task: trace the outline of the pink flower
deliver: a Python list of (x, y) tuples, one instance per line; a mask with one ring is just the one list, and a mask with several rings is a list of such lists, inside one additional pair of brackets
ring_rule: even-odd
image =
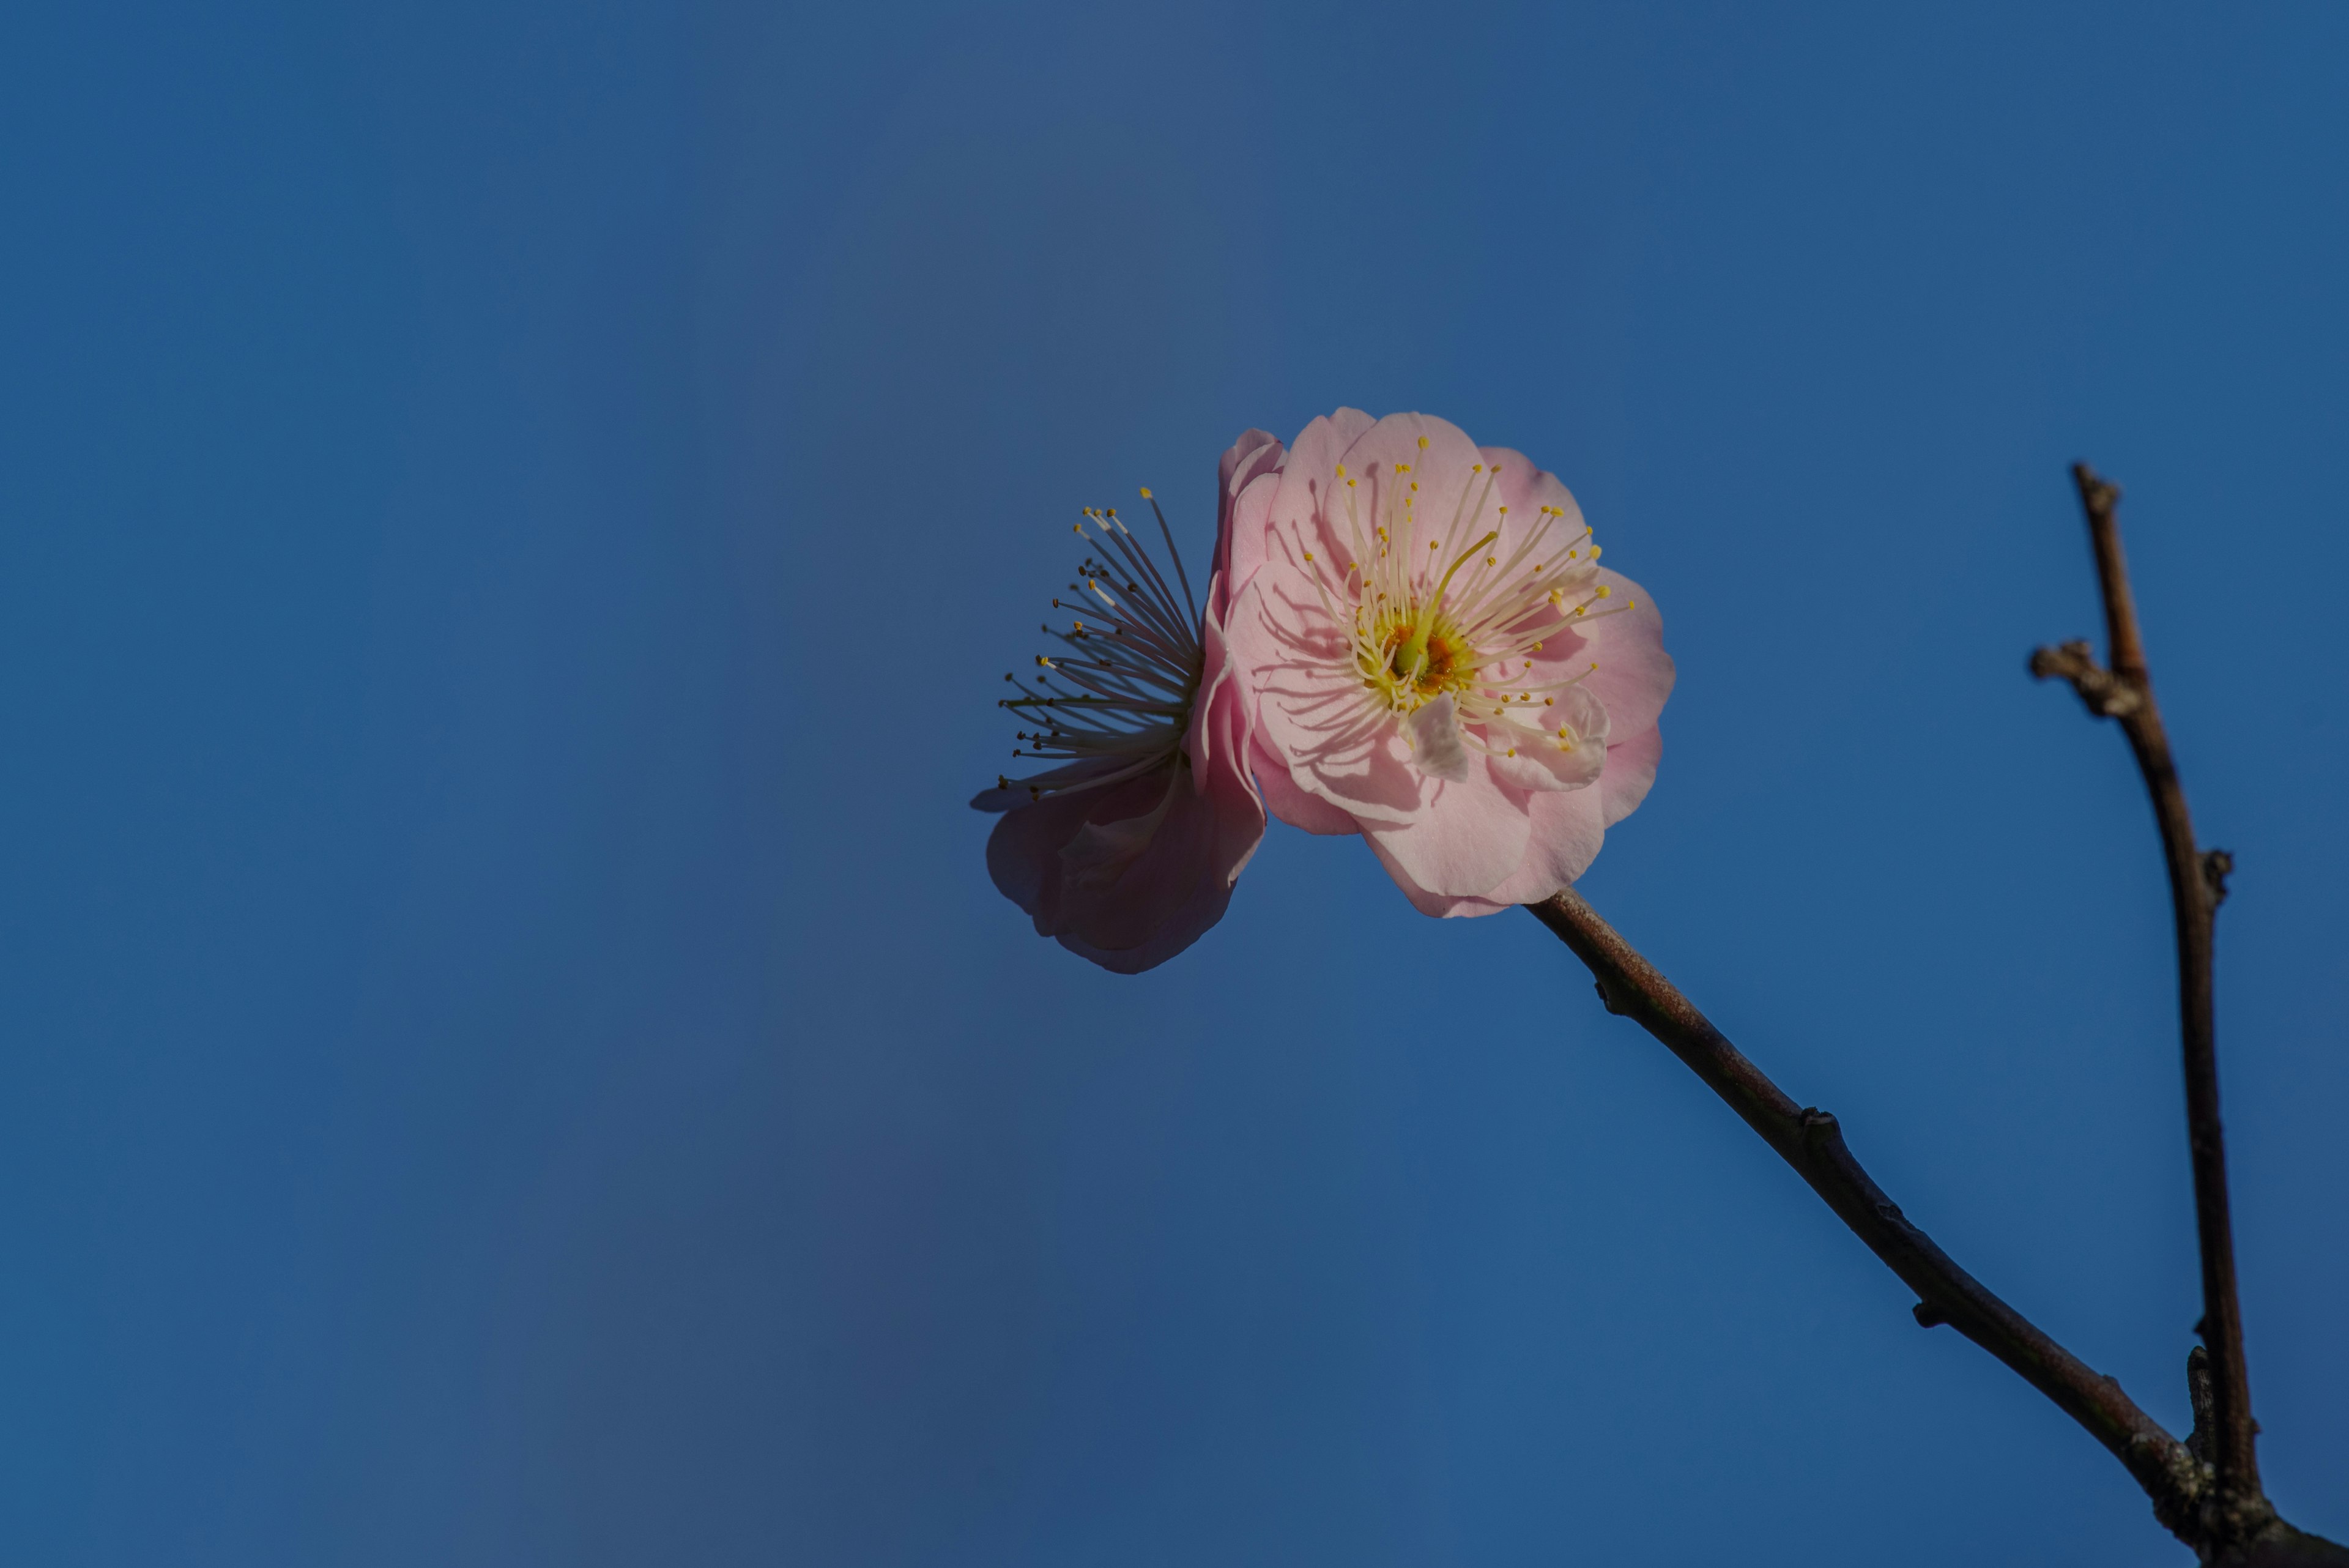
[(1254, 766), (1270, 813), (1314, 833), (1361, 833), (1416, 908), (1431, 915), (1477, 915), (1546, 898), (1577, 879), (1599, 853), (1606, 828), (1634, 811), (1652, 783), (1661, 751), (1657, 722), (1674, 679), (1653, 603), (1629, 580), (1597, 564), (1599, 552), (1566, 487), (1511, 450), (1476, 447), (1459, 429), (1433, 417), (1340, 410), (1302, 431), (1275, 477), (1257, 476), (1240, 498), (1226, 567), (1229, 640), (1255, 701)]
[[(1250, 712), (1225, 642), (1224, 577), (1235, 472), (1253, 448), (1247, 437), (1225, 457), (1222, 524), (1204, 614), (1176, 556), (1172, 585), (1113, 510), (1087, 510), (1076, 531), (1094, 545), (1072, 587), (1071, 628), (1050, 634), (1062, 649), (1036, 658), (1037, 672), (1002, 704), (1035, 729), (1019, 732), (1021, 755), (1061, 764), (980, 793), (971, 805), (1004, 815), (989, 836), (986, 860), (996, 887), (1033, 918), (1036, 930), (1104, 968), (1125, 974), (1150, 969), (1185, 950), (1224, 915), (1237, 878), (1265, 833), (1266, 812), (1247, 773)], [(1172, 556), (1172, 536), (1160, 512), (1157, 523)]]

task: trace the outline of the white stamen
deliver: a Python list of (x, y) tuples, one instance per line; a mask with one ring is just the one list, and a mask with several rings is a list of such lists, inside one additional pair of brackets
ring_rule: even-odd
[[(1180, 758), (1205, 661), (1197, 614), (1179, 557), (1174, 563), (1184, 602), (1141, 543), (1112, 509), (1087, 508), (1077, 531), (1102, 552), (1080, 566), (1081, 589), (1108, 614), (1088, 607), (1092, 621), (1076, 620), (1069, 631), (1044, 630), (1069, 649), (1058, 657), (1037, 655), (1034, 683), (1006, 674), (1022, 695), (998, 703), (1036, 729), (1019, 737), (1030, 743), (1013, 754), (1061, 764), (1045, 774), (999, 782), (999, 787), (1027, 790), (1031, 798), (1106, 786), (1143, 775)], [(1075, 857), (1070, 871), (1081, 877), (1122, 864), (1123, 840), (1081, 835), (1062, 854)], [(1158, 518), (1171, 554), (1174, 546), (1162, 513)]]

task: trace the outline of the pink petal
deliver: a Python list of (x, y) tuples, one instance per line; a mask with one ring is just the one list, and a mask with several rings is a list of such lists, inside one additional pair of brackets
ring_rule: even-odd
[(1355, 817), (1320, 797), (1305, 792), (1293, 782), (1288, 765), (1267, 751), (1259, 739), (1254, 753), (1254, 764), (1264, 804), (1270, 815), (1306, 832), (1324, 836), (1349, 835), (1360, 831)]
[(1225, 531), (1219, 536), (1219, 556), (1228, 554), (1231, 563), (1222, 574), (1226, 597), (1214, 607), (1221, 611), (1229, 598), (1247, 587), (1266, 559), (1268, 519), (1282, 477), (1278, 469), (1254, 475), (1232, 504)]
[(1677, 677), (1673, 661), (1662, 648), (1661, 615), (1651, 597), (1636, 583), (1604, 567), (1599, 576), (1612, 589), (1606, 613), (1582, 628), (1590, 640), (1590, 658), (1599, 665), (1587, 684), (1607, 707), (1618, 735), (1633, 734), (1656, 723)]
[(1610, 745), (1599, 788), (1605, 825), (1611, 826), (1630, 815), (1641, 804), (1654, 781), (1661, 759), (1661, 731), (1651, 727), (1629, 740)]
[(1432, 893), (1447, 896), (1486, 895), (1511, 875), (1522, 859), (1532, 830), (1526, 794), (1502, 788), (1485, 771), (1476, 770), (1462, 782), (1433, 784), (1429, 807), (1417, 820), (1403, 827), (1365, 823), (1362, 831), (1387, 857), (1402, 867), (1413, 884)]
[(1143, 776), (1098, 789), (1050, 794), (1008, 812), (988, 836), (987, 865), (999, 890), (1034, 918), (1040, 934), (1053, 935), (1061, 916), (1061, 850), (1092, 819), (1110, 823), (1147, 815), (1164, 795), (1166, 774), (1162, 768)]
[[(1557, 692), (1552, 706), (1532, 711), (1539, 716), (1530, 721), (1553, 727), (1541, 737), (1516, 745), (1515, 756), (1496, 755), (1488, 760), (1490, 770), (1503, 784), (1528, 791), (1553, 792), (1578, 790), (1598, 780), (1607, 761), (1609, 717), (1606, 709), (1580, 685)], [(1562, 741), (1554, 734), (1560, 726), (1568, 732)]]
[[(1244, 585), (1259, 559), (1262, 505), (1249, 522), (1236, 524), (1237, 500), (1260, 477), (1277, 473), (1285, 456), (1285, 448), (1269, 432), (1253, 429), (1245, 432), (1223, 456), (1219, 463), (1217, 541), (1210, 571), (1223, 575), (1232, 591)], [(1245, 570), (1236, 577), (1232, 569), (1232, 548), (1236, 533), (1249, 541)], [(1270, 488), (1267, 487), (1263, 503), (1268, 505)]]
[[(1376, 422), (1360, 410), (1341, 409), (1331, 415), (1313, 421), (1290, 446), (1280, 472), (1280, 481), (1267, 514), (1268, 535), (1274, 530), (1316, 529), (1322, 504), (1331, 489), (1335, 470), (1354, 441)], [(1242, 546), (1261, 551), (1268, 541), (1236, 541), (1233, 566), (1234, 590), (1245, 586), (1264, 557), (1244, 558)]]
[(1252, 688), (1258, 745), (1286, 767), (1296, 785), (1355, 816), (1392, 824), (1414, 820), (1423, 809), (1421, 781), (1385, 716), (1370, 711), (1359, 680), (1349, 674), (1351, 655), (1300, 572), (1278, 555), (1242, 592), (1228, 622), (1229, 643)]
[(1597, 857), (1604, 842), (1603, 796), (1596, 790), (1536, 794), (1530, 802), (1532, 829), (1524, 860), (1511, 877), (1484, 896), (1498, 906), (1532, 903), (1549, 897), (1575, 882)]

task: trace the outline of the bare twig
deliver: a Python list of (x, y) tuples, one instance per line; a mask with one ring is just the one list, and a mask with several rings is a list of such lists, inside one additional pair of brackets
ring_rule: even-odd
[(2221, 1542), (2249, 1540), (2274, 1516), (2260, 1482), (2234, 1260), (2215, 1052), (2213, 980), (2214, 917), (2233, 860), (2225, 851), (2200, 852), (2195, 843), (2188, 805), (2154, 695), (2117, 527), (2118, 490), (2081, 462), (2072, 469), (2089, 529), (2107, 626), (2110, 669), (2098, 668), (2085, 643), (2034, 652), (2029, 668), (2039, 678), (2061, 677), (2070, 682), (2091, 711), (2119, 722), (2144, 776), (2162, 840), (2175, 917), (2182, 1051), (2204, 1309), (2199, 1332), (2207, 1348), (2210, 1411), (2207, 1423), (2198, 1418), (2216, 1479), (2206, 1506), (2208, 1535)]
[(2182, 790), (2155, 701), (2114, 514), (2119, 493), (2082, 463), (2073, 470), (2088, 521), (2106, 609), (2111, 668), (2100, 667), (2085, 641), (2038, 650), (2030, 661), (2033, 675), (2067, 680), (2093, 712), (2121, 723), (2147, 782), (2164, 844), (2176, 919), (2187, 1096), (2206, 1313), (2187, 1371), (2196, 1425), (2182, 1444), (2133, 1403), (2112, 1378), (2093, 1372), (1956, 1264), (1892, 1203), (1851, 1155), (1831, 1114), (1797, 1106), (1571, 888), (1528, 908), (1588, 966), (1608, 1011), (1632, 1018), (1683, 1061), (1767, 1143), (1920, 1298), (1911, 1312), (1923, 1327), (1950, 1324), (2030, 1382), (2119, 1459), (2150, 1498), (2157, 1518), (2208, 1563), (2230, 1568), (2349, 1568), (2349, 1550), (2283, 1523), (2264, 1496), (2258, 1476), (2232, 1255), (2216, 1073), (2212, 996), (2213, 918), (2234, 863), (2225, 850), (2197, 851)]
[[(2113, 1379), (2091, 1370), (1954, 1262), (1894, 1204), (1852, 1156), (1833, 1115), (1795, 1105), (1572, 888), (1527, 908), (1588, 966), (1608, 1011), (1634, 1020), (1675, 1054), (1816, 1192), (1845, 1224), (1920, 1298), (1911, 1311), (1921, 1326), (1950, 1324), (2031, 1383), (2116, 1456), (2147, 1494), (2158, 1520), (2209, 1563), (2231, 1568), (2349, 1568), (2349, 1551), (2292, 1529), (2269, 1512), (2263, 1525), (2246, 1534), (2220, 1537), (2210, 1502), (2212, 1470), (2136, 1405)], [(2198, 1408), (2198, 1438), (2207, 1428)]]
[(1855, 1234), (1920, 1297), (1913, 1314), (1924, 1327), (1946, 1323), (1987, 1350), (2048, 1397), (2116, 1457), (2146, 1490), (2162, 1524), (2193, 1545), (2204, 1477), (2185, 1447), (2128, 1398), (2116, 1381), (2089, 1368), (1951, 1260), (1873, 1181), (1847, 1147), (1836, 1118), (1825, 1111), (1799, 1106), (1728, 1040), (1574, 890), (1568, 889), (1529, 909), (1589, 967), (1608, 1011), (1633, 1019), (1673, 1052), (1815, 1190)]

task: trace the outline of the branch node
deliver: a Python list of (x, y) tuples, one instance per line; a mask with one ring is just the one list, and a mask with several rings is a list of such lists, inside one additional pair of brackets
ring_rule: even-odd
[(2215, 1537), (2200, 1520), (2203, 1473), (2180, 1443), (2133, 1403), (2116, 1383), (2096, 1375), (1966, 1272), (1906, 1219), (1845, 1147), (1837, 1116), (1790, 1098), (1726, 1039), (1571, 888), (1528, 908), (1600, 980), (1602, 1000), (1614, 992), (1639, 1024), (1667, 1047), (1778, 1154), (1860, 1241), (1917, 1294), (1912, 1314), (1921, 1327), (1946, 1324), (1995, 1356), (2049, 1398), (2117, 1457), (2147, 1492), (2163, 1525), (2197, 1550)]
[(2138, 684), (2097, 664), (2089, 643), (2075, 639), (2053, 648), (2041, 648), (2033, 652), (2029, 661), (2030, 673), (2038, 680), (2060, 678), (2070, 683), (2091, 712), (2102, 717), (2119, 719), (2146, 706), (2146, 694)]
[(2198, 1463), (2211, 1464), (2214, 1459), (2212, 1438), (2216, 1423), (2215, 1394), (2208, 1351), (2199, 1344), (2190, 1349), (2187, 1362), (2187, 1377), (2194, 1425), (2185, 1443)]
[(2085, 462), (2074, 463), (2072, 470), (2084, 506), (2091, 514), (2112, 513), (2123, 493), (2118, 485), (2102, 478)]
[(2221, 849), (2205, 851), (2201, 857), (2201, 871), (2214, 909), (2224, 903), (2228, 896), (2227, 878), (2234, 867), (2234, 860), (2230, 852)]
[(2248, 1561), (2240, 1550), (2274, 1521), (2259, 1479), (2228, 1199), (2224, 1146), (2220, 1116), (2212, 978), (2212, 919), (2232, 857), (2197, 849), (2188, 805), (2155, 698), (2116, 512), (2120, 491), (2082, 462), (2072, 469), (2089, 535), (2105, 614), (2108, 669), (2099, 669), (2085, 644), (2070, 643), (2033, 659), (2034, 672), (2067, 679), (2092, 711), (2119, 719), (2145, 783), (2159, 833), (2172, 898), (2179, 991), (2179, 1032), (2204, 1313), (2201, 1348), (2189, 1372), (2198, 1407), (2194, 1453), (2181, 1444), (2178, 1459), (2200, 1490), (2207, 1469), (2209, 1489), (2190, 1517), (2171, 1523), (2208, 1563)]

